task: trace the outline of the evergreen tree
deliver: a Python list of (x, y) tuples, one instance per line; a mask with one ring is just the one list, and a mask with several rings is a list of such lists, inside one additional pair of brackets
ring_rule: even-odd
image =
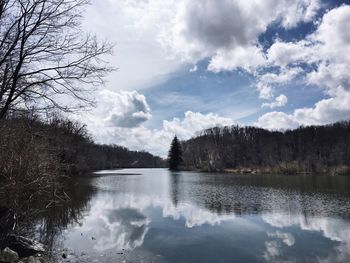
[(169, 169), (174, 171), (178, 170), (179, 165), (182, 163), (182, 152), (180, 143), (176, 135), (172, 141), (168, 155), (168, 159)]

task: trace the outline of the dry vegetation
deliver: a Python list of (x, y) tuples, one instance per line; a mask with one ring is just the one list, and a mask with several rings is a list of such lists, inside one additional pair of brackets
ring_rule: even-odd
[(110, 146), (95, 144), (87, 132), (85, 126), (77, 122), (55, 116), (44, 121), (33, 115), (26, 115), (8, 117), (0, 122), (0, 206), (9, 207), (18, 214), (22, 214), (27, 211), (31, 213), (36, 209), (42, 210), (60, 203), (69, 199), (69, 195), (66, 194), (61, 186), (62, 178), (69, 176), (79, 176), (86, 175), (92, 171), (100, 169), (131, 167), (157, 167), (164, 166), (164, 161), (160, 158), (145, 152), (130, 151), (126, 148), (114, 145)]
[[(36, 120), (26, 119), (19, 120), (9, 120), (0, 124), (0, 175), (1, 179), (0, 192), (0, 200), (3, 204), (17, 210), (25, 208), (31, 202), (38, 199), (43, 196), (53, 195), (55, 191), (55, 184), (58, 174), (58, 163), (55, 155), (50, 147), (47, 137), (38, 130), (33, 129), (33, 124)], [(50, 198), (45, 198), (49, 201)]]

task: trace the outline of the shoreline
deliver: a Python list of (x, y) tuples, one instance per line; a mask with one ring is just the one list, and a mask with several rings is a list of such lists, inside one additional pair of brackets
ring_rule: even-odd
[(350, 167), (332, 167), (319, 171), (299, 171), (284, 169), (280, 169), (258, 168), (228, 168), (215, 170), (205, 169), (182, 169), (178, 171), (196, 172), (207, 173), (215, 173), (238, 174), (249, 174), (272, 175), (282, 175), (286, 176), (291, 175), (308, 175), (312, 176), (316, 175), (333, 176), (350, 176)]

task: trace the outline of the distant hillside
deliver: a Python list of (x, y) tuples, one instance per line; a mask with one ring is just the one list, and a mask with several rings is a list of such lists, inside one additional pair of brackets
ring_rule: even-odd
[[(55, 171), (61, 174), (81, 174), (100, 169), (121, 168), (132, 167), (130, 168), (143, 167), (165, 167), (165, 161), (159, 157), (143, 151), (131, 151), (124, 147), (116, 145), (104, 145), (96, 144), (89, 135), (84, 125), (67, 119), (54, 117), (44, 121), (36, 117), (14, 117), (3, 120), (0, 126), (0, 148), (1, 150), (0, 159), (5, 167), (6, 163), (13, 166), (15, 165), (8, 160), (9, 156), (17, 156), (25, 161), (28, 157), (24, 153), (24, 146), (29, 153), (35, 153), (36, 149), (47, 158), (51, 171)], [(28, 166), (30, 166), (30, 162), (28, 158)]]
[(116, 145), (101, 145), (95, 144), (93, 148), (97, 152), (100, 157), (96, 165), (97, 169), (95, 168), (94, 170), (100, 169), (121, 168), (158, 168), (166, 166), (166, 161), (159, 157), (144, 151), (132, 151), (124, 147)]
[(186, 141), (182, 142), (183, 152), (183, 168), (191, 170), (216, 171), (249, 172), (270, 172), (293, 173), (321, 173), (344, 174), (350, 173), (350, 122), (346, 121), (324, 126), (310, 126), (282, 132), (278, 131), (269, 131), (264, 129), (253, 127), (241, 127), (237, 126), (227, 127), (217, 127), (205, 130), (199, 136)]

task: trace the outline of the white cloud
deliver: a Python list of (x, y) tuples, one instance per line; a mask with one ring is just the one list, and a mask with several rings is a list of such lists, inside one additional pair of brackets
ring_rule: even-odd
[(176, 1), (170, 0), (165, 1), (155, 0), (148, 1), (140, 0), (91, 0), (92, 4), (86, 10), (83, 24), (85, 31), (94, 33), (102, 40), (106, 39), (115, 44), (114, 52), (114, 56), (106, 58), (110, 64), (119, 70), (108, 75), (107, 82), (107, 88), (114, 91), (123, 90), (138, 90), (152, 86), (167, 79), (168, 75), (181, 67), (182, 63), (168, 55), (169, 54), (166, 50), (162, 49), (158, 40), (162, 31), (170, 26), (171, 20), (174, 16), (173, 11), (176, 6)]
[(291, 42), (283, 42), (278, 40), (268, 49), (267, 53), (268, 63), (271, 65), (280, 67), (285, 68), (289, 65), (299, 66), (300, 63), (305, 61), (310, 62), (315, 62), (315, 57), (316, 51), (312, 45), (308, 42), (304, 40), (295, 43)]
[(189, 72), (194, 73), (192, 72), (197, 72), (198, 68), (198, 67), (199, 66), (195, 65), (191, 68), (190, 68)]
[(320, 1), (316, 0), (317, 1), (309, 0), (304, 0), (306, 1), (301, 1), (298, 3), (293, 2), (292, 6), (287, 4), (289, 3), (285, 3), (284, 10), (285, 14), (284, 12), (282, 19), (282, 25), (286, 28), (290, 28), (295, 26), (300, 22), (309, 22), (313, 20), (317, 13), (317, 12), (320, 8)]
[(267, 103), (263, 103), (261, 107), (268, 107), (272, 108), (279, 107), (286, 105), (288, 98), (284, 95), (280, 95), (274, 98), (274, 92), (277, 86), (286, 84), (290, 82), (303, 72), (302, 68), (298, 67), (293, 68), (281, 68), (280, 72), (276, 73), (266, 73), (257, 77), (257, 82), (256, 87), (259, 93), (259, 99), (270, 100), (274, 99), (274, 102)]
[(108, 60), (111, 64), (120, 70), (110, 75), (108, 88), (112, 90), (132, 90), (144, 88), (163, 80), (172, 72), (177, 71), (185, 61), (195, 63), (206, 58), (211, 58), (209, 69), (214, 71), (235, 69), (240, 67), (251, 71), (262, 65), (266, 59), (258, 42), (258, 37), (271, 23), (276, 22), (287, 28), (291, 28), (301, 22), (312, 21), (320, 7), (319, 0), (292, 0), (241, 1), (225, 0), (220, 1), (210, 0), (151, 0), (147, 1), (141, 0), (109, 0), (103, 1), (93, 0), (91, 5), (85, 12), (84, 28), (88, 31), (93, 32), (103, 39), (107, 39), (116, 43), (115, 52), (116, 56)]
[(179, 55), (183, 60), (188, 61), (195, 62), (205, 58), (211, 58), (211, 63), (209, 69), (216, 71), (221, 70), (231, 70), (240, 67), (247, 69), (253, 69), (264, 62), (264, 57), (258, 44), (258, 36), (265, 31), (268, 26), (274, 22), (279, 22), (283, 27), (288, 28), (296, 26), (299, 22), (312, 20), (320, 7), (319, 0), (305, 0), (291, 1), (285, 0), (247, 1), (242, 1), (224, 0), (220, 1), (210, 0), (183, 0), (178, 2), (177, 11), (171, 28), (166, 30), (170, 33), (164, 33), (162, 36), (163, 45), (168, 46), (174, 53)]
[(259, 118), (255, 125), (266, 129), (276, 130), (287, 129), (292, 129), (296, 128), (300, 125), (299, 124), (293, 117), (293, 116), (286, 114), (287, 113), (273, 111), (265, 114)]
[[(280, 84), (293, 79), (297, 76), (304, 78), (304, 84), (315, 85), (323, 89), (328, 98), (323, 99), (316, 103), (314, 107), (297, 109), (291, 114), (287, 114), (279, 112), (271, 112), (260, 117), (257, 124), (263, 127), (270, 128), (287, 128), (294, 127), (296, 123), (305, 125), (318, 124), (324, 124), (342, 120), (349, 119), (350, 115), (350, 77), (349, 73), (350, 65), (350, 57), (346, 54), (350, 54), (350, 34), (348, 29), (350, 26), (350, 5), (343, 5), (327, 12), (319, 23), (317, 29), (305, 39), (298, 42), (290, 42), (286, 43), (279, 40), (271, 46), (267, 52), (267, 56), (269, 65), (280, 67), (280, 69), (286, 77), (281, 78), (282, 82), (279, 82), (280, 78), (272, 77), (271, 72), (259, 77), (258, 89), (264, 95), (260, 97), (269, 97), (265, 93), (272, 97), (272, 93), (275, 88), (270, 86), (274, 83)], [(310, 68), (303, 71), (299, 69), (301, 64), (308, 65)], [(259, 87), (269, 87), (267, 91)], [(264, 104), (267, 106), (272, 104)]]
[(341, 87), (339, 87), (333, 91), (333, 97), (328, 99), (324, 99), (316, 103), (313, 108), (307, 108), (299, 109), (295, 110), (294, 115), (295, 119), (300, 123), (305, 125), (310, 124), (323, 124), (330, 123), (336, 121), (349, 119), (350, 115), (350, 91), (347, 91)]
[(269, 103), (264, 103), (263, 102), (262, 107), (268, 107), (272, 109), (277, 107), (281, 107), (286, 105), (288, 101), (288, 98), (284, 95), (282, 94), (277, 97), (276, 97), (274, 101)]
[[(279, 40), (274, 43), (267, 52), (264, 52), (258, 41), (259, 35), (264, 32), (271, 23), (277, 23), (286, 28), (293, 28), (301, 22), (313, 21), (320, 7), (320, 2), (316, 0), (282, 1), (270, 0), (262, 2), (256, 1), (234, 1), (230, 0), (218, 1), (211, 0), (199, 1), (182, 0), (177, 4), (176, 15), (169, 29), (162, 33), (160, 39), (163, 45), (171, 50), (173, 54), (177, 55), (184, 61), (195, 63), (206, 58), (210, 59), (208, 69), (215, 72), (235, 70), (241, 68), (253, 74), (258, 79), (257, 88), (262, 99), (272, 99), (276, 101), (265, 105), (274, 108), (286, 103), (285, 97), (274, 98), (274, 90), (276, 86), (288, 83), (296, 77), (303, 71), (300, 67), (300, 63), (308, 62), (315, 62), (320, 60), (313, 61), (318, 50), (311, 45), (309, 40), (305, 40), (295, 43), (285, 43)], [(270, 73), (263, 75), (258, 70), (267, 66), (281, 66), (280, 73)]]
[(260, 47), (256, 46), (240, 47), (240, 46), (232, 49), (228, 51), (226, 50), (219, 50), (211, 59), (208, 69), (214, 72), (218, 72), (224, 70), (234, 70), (238, 68), (241, 68), (249, 72), (253, 72), (259, 67), (265, 64), (265, 57)]
[(263, 84), (261, 81), (259, 84), (258, 82), (256, 87), (259, 93), (259, 98), (262, 99), (268, 100), (269, 99), (273, 99), (273, 89), (270, 85), (266, 84)]
[(317, 55), (322, 56), (327, 56), (324, 60), (329, 59), (331, 63), (342, 63), (340, 62), (349, 63), (350, 59), (347, 55), (350, 51), (350, 33), (348, 29), (350, 26), (350, 5), (343, 5), (339, 7), (331, 10), (325, 14), (318, 28), (315, 33), (310, 36), (311, 41), (319, 43), (319, 51), (322, 53)]
[[(329, 89), (335, 89), (339, 86), (348, 89), (350, 86), (350, 78), (347, 72), (350, 66), (350, 59), (346, 54), (350, 54), (350, 33), (345, 29), (350, 27), (350, 5), (343, 5), (343, 6), (333, 9), (324, 15), (316, 31), (308, 36), (307, 38), (298, 42), (282, 42), (279, 40), (272, 45), (267, 52), (268, 62), (270, 65), (280, 67), (287, 72), (293, 70), (300, 69), (300, 64), (303, 63), (311, 66), (315, 68), (306, 75), (307, 83), (314, 84)], [(293, 75), (291, 71), (289, 74)]]
[(263, 75), (259, 77), (259, 83), (272, 84), (284, 84), (289, 82), (295, 78), (304, 71), (303, 70), (303, 69), (299, 67), (295, 67), (293, 68), (282, 68), (280, 72), (278, 73), (272, 73), (270, 72)]
[(326, 99), (317, 102), (313, 108), (306, 108), (296, 109), (292, 114), (288, 114), (281, 112), (276, 112), (276, 111), (267, 113), (260, 117), (256, 123), (256, 125), (264, 128), (271, 129), (290, 129), (295, 128), (300, 125), (311, 125), (326, 124), (331, 123), (336, 121), (347, 120), (350, 115), (350, 91), (345, 90), (341, 86), (332, 92), (333, 97)]
[(309, 84), (313, 84), (318, 86), (327, 88), (327, 89), (331, 90), (340, 86), (347, 89), (350, 89), (350, 81), (349, 68), (350, 64), (343, 63), (331, 64), (327, 64), (323, 62), (319, 65), (317, 70), (309, 73), (307, 77)]
[(96, 125), (100, 125), (106, 127), (122, 127), (131, 128), (136, 127), (148, 120), (151, 116), (150, 108), (149, 107), (144, 96), (135, 91), (126, 91), (114, 92), (107, 90), (102, 90), (96, 93), (97, 107), (90, 112), (89, 117)]
[(230, 118), (220, 117), (219, 115), (211, 113), (204, 114), (197, 112), (187, 111), (183, 120), (176, 118), (170, 121), (164, 120), (163, 123), (163, 127), (164, 131), (173, 135), (177, 135), (180, 139), (184, 140), (188, 139), (196, 133), (205, 129), (216, 126), (222, 126), (233, 125), (234, 121)]

